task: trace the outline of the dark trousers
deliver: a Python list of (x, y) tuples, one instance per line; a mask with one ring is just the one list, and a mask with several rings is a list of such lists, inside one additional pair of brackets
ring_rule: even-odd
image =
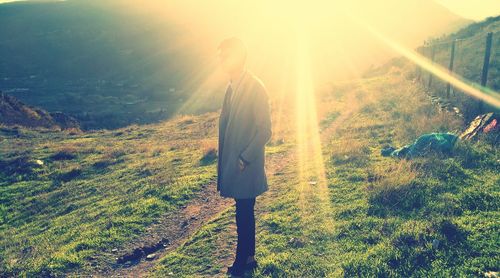
[(236, 203), (236, 214), (237, 236), (237, 244), (236, 257), (235, 264), (245, 264), (248, 257), (255, 255), (255, 218), (254, 213), (255, 197), (250, 199), (235, 199)]

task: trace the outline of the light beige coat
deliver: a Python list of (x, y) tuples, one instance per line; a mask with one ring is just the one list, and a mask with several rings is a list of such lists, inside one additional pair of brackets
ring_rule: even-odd
[[(219, 121), (218, 181), (217, 188), (222, 196), (238, 199), (253, 198), (265, 192), (268, 188), (265, 170), (265, 156), (264, 147), (271, 137), (271, 121), (269, 100), (265, 87), (257, 77), (246, 70), (237, 88), (233, 88), (233, 99), (231, 100), (227, 89)], [(239, 168), (239, 158), (248, 163), (243, 172)]]

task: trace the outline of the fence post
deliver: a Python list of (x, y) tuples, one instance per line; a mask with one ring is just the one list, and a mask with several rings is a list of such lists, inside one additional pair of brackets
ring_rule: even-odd
[[(453, 40), (451, 46), (451, 50), (449, 68), (448, 67), (450, 75), (451, 74), (453, 73), (454, 59), (455, 54), (456, 40)], [(450, 98), (451, 84), (450, 82), (449, 82), (448, 81), (446, 94), (449, 101)]]
[[(435, 45), (432, 45), (431, 48), (431, 62), (434, 63), (435, 55)], [(430, 91), (432, 83), (433, 76), (432, 72), (429, 72), (428, 89)]]
[[(484, 87), (487, 85), (488, 72), (489, 68), (490, 56), (491, 52), (492, 38), (493, 33), (489, 32), (487, 35), (486, 40), (485, 54), (484, 59), (482, 72), (481, 81), (481, 86)], [(484, 108), (484, 103), (480, 99), (479, 104), (479, 109), (480, 113), (482, 113)]]

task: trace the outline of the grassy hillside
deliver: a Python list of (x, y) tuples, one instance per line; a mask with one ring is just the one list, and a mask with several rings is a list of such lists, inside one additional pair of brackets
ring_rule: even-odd
[(0, 125), (12, 126), (17, 125), (27, 127), (37, 128), (37, 127), (53, 129), (65, 129), (67, 130), (72, 129), (79, 132), (80, 128), (78, 122), (73, 118), (61, 113), (49, 113), (46, 111), (37, 107), (31, 107), (21, 102), (13, 96), (0, 92)]
[[(500, 237), (499, 232), (500, 198), (499, 150), (485, 139), (476, 143), (460, 142), (451, 156), (435, 154), (409, 161), (382, 157), (379, 150), (387, 144), (399, 145), (409, 143), (422, 133), (460, 130), (462, 125), (460, 120), (432, 106), (420, 87), (402, 77), (401, 69), (393, 68), (390, 74), (334, 86), (319, 102), (323, 114), (322, 153), (325, 169), (323, 182), (313, 157), (303, 174), (298, 170), (299, 158), (293, 145), (289, 150), (284, 170), (270, 177), (271, 191), (258, 198), (258, 214), (257, 257), (261, 264), (254, 277), (443, 277), (480, 276), (487, 271), (498, 271)], [(222, 275), (230, 262), (235, 240), (233, 217), (233, 210), (229, 209), (215, 218), (176, 250), (162, 258), (154, 272), (155, 276), (162, 277), (167, 274), (184, 277)]]
[[(387, 74), (334, 85), (318, 99), (321, 133), (321, 156), (299, 157), (292, 115), (287, 112), (280, 123), (275, 123), (275, 138), (267, 150), (270, 191), (258, 198), (257, 257), (261, 264), (255, 273), (256, 277), (382, 276), (386, 277), (457, 276), (479, 276), (488, 271), (498, 271), (499, 249), (500, 186), (499, 150), (485, 138), (477, 142), (460, 142), (451, 156), (437, 154), (411, 160), (401, 160), (380, 156), (380, 149), (388, 144), (398, 146), (409, 143), (424, 132), (461, 130), (462, 122), (453, 115), (436, 110), (418, 85), (404, 78), (408, 71), (407, 66), (392, 68)], [(2, 275), (51, 275), (74, 273), (94, 274), (103, 269), (112, 274), (116, 266), (122, 274), (133, 276), (146, 273), (161, 277), (168, 275), (179, 277), (222, 275), (232, 258), (235, 244), (234, 209), (219, 207), (193, 231), (184, 235), (162, 253), (161, 258), (148, 262), (150, 267), (127, 268), (116, 264), (112, 249), (129, 249), (130, 242), (151, 235), (150, 228), (167, 216), (178, 213), (200, 193), (204, 194), (204, 185), (214, 186), (215, 162), (210, 150), (216, 143), (216, 113), (196, 117), (182, 117), (156, 125), (134, 126), (114, 131), (73, 134), (2, 128), (0, 144), (1, 157), (0, 210), (1, 229), (0, 268)], [(325, 167), (316, 167), (320, 157)]]
[[(218, 41), (238, 30), (248, 29), (244, 22), (251, 18), (243, 15), (237, 25), (222, 23), (235, 20), (232, 16), (222, 13), (214, 19), (204, 21), (211, 11), (203, 5), (214, 6), (208, 3), (196, 5), (182, 1), (170, 2), (160, 6), (170, 11), (178, 8), (178, 15), (158, 13), (154, 2), (142, 4), (138, 1), (106, 0), (69, 0), (65, 1), (21, 1), (0, 5), (0, 37), (9, 39), (0, 40), (0, 90), (11, 93), (29, 105), (38, 106), (50, 112), (61, 111), (79, 119), (83, 129), (116, 128), (128, 125), (156, 122), (170, 117), (199, 87), (211, 72)], [(430, 34), (439, 34), (452, 31), (469, 22), (431, 0), (413, 0), (408, 3), (392, 0), (386, 3), (394, 15), (388, 23), (381, 26), (413, 47)], [(273, 34), (275, 28), (250, 31), (264, 34), (255, 41), (248, 42), (260, 71), (270, 71), (267, 76), (271, 79), (280, 74), (279, 67), (262, 67), (269, 60), (285, 64), (289, 57), (281, 50), (276, 50), (273, 46), (287, 30), (281, 30), (283, 22), (275, 21), (277, 33)], [(345, 47), (351, 50), (353, 62), (363, 68), (386, 60), (389, 54), (377, 48), (351, 47), (365, 44), (349, 34), (341, 38), (336, 37), (343, 32), (336, 32), (335, 41), (346, 41)], [(204, 108), (194, 107), (189, 113), (215, 111), (221, 102), (222, 94), (215, 94), (215, 98), (203, 102)], [(336, 71), (339, 75), (348, 73), (342, 64), (332, 60), (326, 72)], [(368, 13), (362, 17), (375, 23), (381, 20), (379, 16)], [(373, 44), (373, 37), (362, 35), (368, 46)], [(319, 58), (336, 54), (338, 49), (334, 48), (331, 53), (321, 53)], [(411, 32), (401, 32), (391, 27), (396, 25), (403, 30), (416, 30)], [(241, 9), (232, 8), (237, 18)], [(322, 23), (320, 28), (337, 21)], [(233, 6), (222, 4), (221, 10)], [(343, 24), (349, 18), (337, 19)], [(338, 18), (329, 14), (329, 20)], [(422, 7), (416, 11), (414, 5)], [(206, 28), (214, 29), (207, 33)]]
[[(410, 143), (426, 132), (460, 132), (465, 126), (464, 120), (433, 105), (422, 86), (413, 80), (415, 67), (403, 59), (398, 59), (361, 79), (335, 84), (317, 94), (319, 139), (315, 142), (313, 134), (302, 143), (297, 136), (293, 102), (279, 108), (279, 100), (273, 100), (273, 139), (267, 148), (270, 190), (257, 200), (257, 258), (261, 264), (254, 277), (398, 277), (481, 276), (489, 272), (499, 272), (500, 252), (500, 155), (496, 139), (485, 135), (475, 142), (458, 142), (451, 154), (430, 154), (410, 161), (381, 156), (380, 150), (389, 145), (398, 147)], [(178, 277), (222, 276), (233, 258), (236, 238), (233, 207), (219, 200), (214, 190), (216, 173), (217, 112), (197, 116), (182, 116), (161, 123), (141, 126), (134, 125), (112, 131), (77, 132), (0, 127), (0, 276), (129, 275), (173, 276)], [(116, 259), (163, 237), (170, 241), (148, 261), (143, 257), (135, 262), (118, 263)], [(474, 26), (486, 32), (498, 25), (495, 18), (489, 24)]]
[(167, 19), (150, 18), (139, 11), (125, 9), (123, 1), (87, 1), (73, 0), (68, 1), (36, 2), (32, 1), (0, 4), (0, 36), (8, 39), (0, 41), (0, 54), (5, 58), (0, 61), (0, 90), (10, 93), (28, 104), (38, 106), (50, 112), (61, 111), (77, 117), (86, 129), (122, 127), (134, 123), (146, 123), (164, 119), (172, 115), (180, 105), (179, 99), (187, 99), (192, 91), (192, 75), (189, 79), (185, 78), (193, 74), (192, 70), (207, 61), (197, 44), (188, 47), (179, 47), (179, 42), (196, 41), (196, 36), (188, 32), (186, 27), (172, 22)]
[(0, 276), (17, 274), (40, 275), (56, 274), (74, 269), (88, 268), (93, 258), (104, 250), (110, 250), (139, 236), (146, 228), (170, 211), (174, 211), (187, 202), (204, 185), (214, 179), (214, 157), (202, 158), (215, 146), (216, 115), (209, 115), (202, 118), (183, 117), (161, 124), (141, 127), (133, 126), (112, 132), (96, 132), (77, 135), (52, 131), (40, 132), (24, 129), (10, 129), (5, 127), (0, 130), (0, 228), (2, 236), (0, 240)]

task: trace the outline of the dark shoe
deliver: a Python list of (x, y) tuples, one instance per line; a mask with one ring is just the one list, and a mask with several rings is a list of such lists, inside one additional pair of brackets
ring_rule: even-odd
[(228, 268), (228, 274), (232, 276), (238, 277), (242, 277), (246, 271), (247, 270), (243, 267), (237, 267), (233, 266)]
[(253, 270), (258, 267), (258, 265), (257, 261), (252, 261), (252, 262), (244, 264), (245, 265), (237, 265), (233, 264), (233, 266), (228, 267), (227, 274), (229, 274), (237, 276), (242, 276), (246, 271)]

